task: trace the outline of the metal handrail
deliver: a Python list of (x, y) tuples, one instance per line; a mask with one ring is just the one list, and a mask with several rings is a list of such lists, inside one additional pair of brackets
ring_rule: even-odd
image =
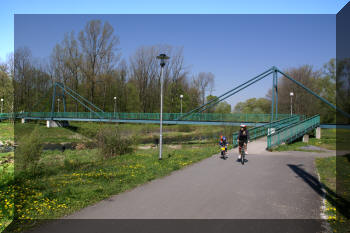
[(284, 142), (290, 142), (295, 140), (308, 132), (312, 130), (320, 125), (320, 117), (321, 116), (317, 115), (302, 121), (286, 127), (282, 129), (278, 130), (271, 134), (267, 136), (267, 149), (270, 149), (275, 146), (279, 145)]

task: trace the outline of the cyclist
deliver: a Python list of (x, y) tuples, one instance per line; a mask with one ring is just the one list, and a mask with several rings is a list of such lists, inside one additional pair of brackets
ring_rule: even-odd
[[(226, 137), (221, 135), (220, 138), (220, 142), (219, 143), (220, 147), (225, 147), (225, 154), (227, 151), (227, 141)], [(224, 157), (224, 156), (225, 155), (221, 156)]]
[(241, 126), (240, 124), (240, 129), (237, 138), (237, 140), (239, 147), (238, 159), (241, 159), (241, 150), (242, 146), (244, 146), (245, 152), (245, 154), (248, 154), (247, 149), (247, 143), (248, 143), (250, 139), (248, 130), (246, 126), (247, 125), (242, 124)]
[(227, 152), (228, 143), (227, 142), (227, 138), (224, 136), (222, 136), (222, 139), (224, 143), (225, 148), (225, 152)]

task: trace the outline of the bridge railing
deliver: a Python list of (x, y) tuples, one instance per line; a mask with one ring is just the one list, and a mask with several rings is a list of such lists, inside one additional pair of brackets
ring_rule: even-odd
[(0, 119), (10, 119), (14, 118), (14, 114), (12, 113), (0, 113)]
[[(249, 132), (250, 140), (253, 140), (267, 135), (268, 134), (268, 130), (269, 128), (273, 128), (276, 130), (283, 128), (289, 125), (294, 124), (300, 121), (300, 119), (304, 116), (295, 115), (294, 116), (287, 118), (279, 120), (269, 123), (265, 124), (261, 126), (254, 127), (249, 129)], [(239, 146), (238, 145), (237, 141), (238, 133), (238, 132), (236, 132), (232, 134), (233, 144), (232, 143), (233, 147)]]
[(279, 145), (284, 142), (291, 142), (302, 136), (307, 133), (319, 126), (320, 126), (320, 117), (321, 116), (317, 115), (315, 116), (307, 119), (276, 131), (268, 136), (267, 139), (267, 149), (270, 149), (275, 146)]
[[(104, 112), (96, 114), (89, 112), (55, 112), (52, 117), (50, 112), (25, 112), (17, 115), (17, 117), (22, 117), (43, 118), (61, 118), (92, 119), (97, 119), (122, 120), (160, 120), (160, 113), (135, 113), (115, 112), (117, 113), (109, 112)], [(228, 114), (210, 113), (196, 113), (180, 120), (183, 121), (204, 121), (227, 122), (269, 122), (271, 118), (271, 114), (252, 114), (232, 113)], [(180, 118), (184, 114), (178, 113), (163, 113), (163, 121), (175, 121)], [(277, 119), (283, 119), (291, 117), (289, 114), (279, 114)]]

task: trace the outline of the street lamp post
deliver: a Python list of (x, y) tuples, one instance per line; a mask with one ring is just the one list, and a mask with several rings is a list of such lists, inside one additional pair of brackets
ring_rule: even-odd
[(60, 103), (60, 99), (59, 98), (57, 99), (58, 103), (58, 112), (61, 112), (59, 111)]
[(4, 100), (5, 99), (1, 98), (1, 113), (3, 113), (3, 104)]
[(116, 117), (116, 103), (117, 97), (114, 97), (114, 117)]
[(290, 114), (292, 117), (293, 112), (292, 114), (292, 99), (294, 95), (294, 93), (292, 92), (290, 92)]
[(181, 105), (181, 116), (182, 114), (182, 105), (183, 95), (181, 93), (180, 97)]
[(161, 87), (160, 110), (160, 130), (159, 147), (159, 160), (163, 159), (162, 158), (162, 125), (163, 115), (162, 117), (163, 111), (163, 77), (165, 62), (165, 61), (170, 58), (165, 54), (161, 54), (156, 58), (160, 60), (161, 72), (160, 78), (161, 83)]

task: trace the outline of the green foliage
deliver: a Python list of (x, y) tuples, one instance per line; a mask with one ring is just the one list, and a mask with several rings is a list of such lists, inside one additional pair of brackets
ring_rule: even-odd
[(29, 170), (34, 174), (36, 171), (37, 166), (42, 154), (42, 142), (37, 128), (35, 128), (32, 133), (28, 136), (20, 138), (19, 140), (18, 147), (16, 150), (16, 167), (21, 171), (25, 171)]
[(220, 102), (217, 106), (215, 110), (215, 113), (231, 113), (231, 105), (225, 101), (221, 102)]
[(267, 114), (271, 112), (271, 101), (267, 100), (269, 99), (262, 98), (256, 99), (258, 98), (251, 98), (247, 100), (246, 101), (237, 103), (234, 108), (234, 112), (237, 113), (242, 113), (261, 114)]
[(106, 129), (101, 129), (98, 133), (96, 137), (99, 150), (100, 150), (100, 155), (105, 158), (111, 157), (113, 156), (125, 154), (131, 151), (131, 147), (133, 143), (133, 140), (129, 138), (123, 137), (122, 137), (117, 128), (113, 129), (109, 128), (104, 128)]
[(0, 63), (0, 98), (2, 98), (4, 99), (3, 106), (3, 112), (12, 112), (13, 106), (13, 97), (14, 95), (12, 81), (10, 72), (11, 72), (6, 65), (1, 65)]
[(140, 112), (141, 110), (141, 103), (138, 92), (137, 88), (133, 83), (129, 82), (126, 86), (127, 92), (127, 98), (126, 111), (129, 112)]

